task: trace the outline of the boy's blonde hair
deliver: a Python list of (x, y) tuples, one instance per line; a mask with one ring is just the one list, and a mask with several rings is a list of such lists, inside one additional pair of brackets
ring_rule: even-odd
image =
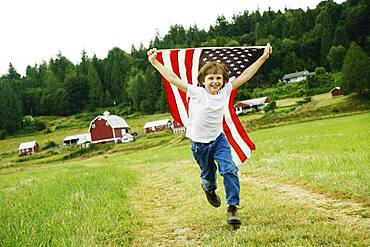
[(203, 87), (204, 87), (203, 82), (205, 81), (205, 77), (210, 74), (221, 74), (223, 77), (224, 85), (229, 79), (229, 73), (228, 69), (223, 63), (215, 61), (211, 61), (204, 64), (199, 71), (198, 74), (197, 81), (198, 79), (198, 86)]

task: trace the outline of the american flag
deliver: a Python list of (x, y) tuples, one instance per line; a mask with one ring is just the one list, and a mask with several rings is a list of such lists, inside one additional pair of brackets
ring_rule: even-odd
[[(196, 48), (182, 49), (162, 50), (157, 56), (157, 60), (172, 71), (184, 81), (190, 84), (197, 83), (198, 72), (203, 63), (210, 61), (219, 61), (223, 63), (228, 67), (230, 76), (229, 83), (233, 80), (255, 61), (263, 54), (264, 47), (249, 47), (227, 48), (220, 47), (216, 48)], [(246, 133), (234, 110), (234, 100), (238, 89), (234, 89), (231, 94), (228, 103), (225, 107), (224, 111), (223, 126), (223, 130), (230, 145), (234, 163), (240, 165), (251, 155), (251, 151), (255, 150), (255, 146)], [(171, 113), (173, 117), (177, 122), (182, 123), (186, 128), (188, 120), (188, 100), (185, 93), (180, 90), (175, 86), (171, 84), (163, 77), (162, 77)]]

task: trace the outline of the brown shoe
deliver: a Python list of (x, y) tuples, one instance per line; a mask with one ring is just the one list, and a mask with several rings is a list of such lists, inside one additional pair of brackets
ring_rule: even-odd
[(207, 191), (202, 187), (204, 192), (205, 192), (208, 202), (214, 207), (220, 207), (221, 203), (220, 197), (214, 192), (216, 191)]
[(234, 205), (229, 205), (227, 209), (227, 223), (234, 226), (239, 226), (241, 223), (240, 218), (238, 216), (237, 210), (238, 210), (236, 206)]

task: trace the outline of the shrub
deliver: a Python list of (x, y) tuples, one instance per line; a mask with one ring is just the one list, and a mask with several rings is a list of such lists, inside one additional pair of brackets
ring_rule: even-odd
[(7, 133), (6, 130), (0, 130), (0, 140), (6, 139), (5, 138)]
[(277, 102), (273, 101), (271, 103), (266, 106), (265, 105), (265, 109), (264, 107), (265, 112), (274, 112), (276, 108), (276, 103)]
[(53, 141), (48, 141), (43, 148), (43, 150), (44, 150), (57, 146), (57, 144)]
[(36, 130), (40, 131), (45, 129), (46, 128), (46, 124), (40, 120), (36, 119), (34, 122), (34, 127), (35, 125)]
[(316, 76), (321, 75), (326, 73), (326, 71), (324, 67), (316, 67), (315, 70), (315, 74)]

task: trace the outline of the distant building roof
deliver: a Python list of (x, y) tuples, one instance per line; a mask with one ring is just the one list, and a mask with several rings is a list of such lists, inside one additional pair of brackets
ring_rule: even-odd
[(91, 137), (90, 133), (84, 133), (86, 134), (82, 134), (77, 143), (77, 145), (83, 144), (86, 143), (91, 142)]
[(89, 130), (91, 127), (91, 125), (95, 120), (100, 118), (106, 120), (112, 128), (130, 128), (126, 121), (122, 118), (118, 116), (114, 115), (110, 115), (110, 113), (106, 111), (107, 112), (104, 112), (102, 116), (98, 116), (91, 121), (90, 127)]
[(38, 145), (36, 141), (30, 141), (32, 142), (28, 142), (22, 143), (20, 144), (18, 150), (26, 149), (31, 148), (32, 148), (36, 145)]
[(240, 104), (240, 103), (252, 106), (258, 105), (262, 105), (268, 102), (265, 101), (269, 101), (268, 98), (269, 97), (260, 97), (262, 98), (257, 98), (241, 101), (237, 103)]
[(287, 74), (284, 75), (282, 79), (285, 80), (293, 78), (295, 78), (304, 76), (308, 76), (309, 73), (306, 69), (305, 71), (301, 71), (293, 73)]
[(335, 90), (340, 90), (340, 87), (334, 87), (334, 88), (330, 90), (330, 93), (334, 91)]
[(79, 140), (78, 141), (82, 139), (85, 140), (91, 141), (91, 137), (90, 133), (83, 133), (85, 134), (80, 134), (76, 135), (68, 136), (63, 139), (63, 142), (75, 140)]
[(170, 122), (172, 122), (168, 119), (164, 119), (166, 120), (161, 120), (153, 121), (145, 123), (144, 128), (151, 128), (153, 127), (166, 125)]

